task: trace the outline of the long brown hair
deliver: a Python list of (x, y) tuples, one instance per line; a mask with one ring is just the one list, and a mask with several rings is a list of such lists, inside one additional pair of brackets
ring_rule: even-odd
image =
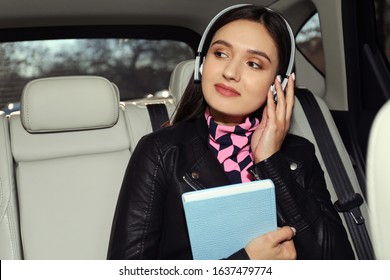
[[(290, 36), (285, 23), (284, 20), (279, 13), (270, 10), (264, 7), (253, 5), (248, 5), (229, 11), (221, 16), (213, 25), (207, 35), (202, 53), (203, 57), (206, 54), (214, 34), (223, 26), (233, 21), (241, 19), (249, 20), (263, 24), (275, 42), (278, 50), (279, 62), (278, 73), (286, 73), (289, 61), (290, 49), (291, 49)], [(192, 77), (189, 82), (177, 108), (172, 121), (172, 125), (189, 120), (195, 119), (203, 116), (205, 110), (207, 105), (202, 93), (201, 83), (196, 83)], [(253, 116), (260, 118), (264, 106), (252, 113)]]

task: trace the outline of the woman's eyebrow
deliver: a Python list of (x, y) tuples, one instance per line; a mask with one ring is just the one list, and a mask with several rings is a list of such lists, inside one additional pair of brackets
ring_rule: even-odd
[[(252, 49), (248, 49), (247, 52), (250, 54), (259, 56), (263, 57), (271, 63), (272, 63), (270, 58), (265, 52), (257, 50)], [(218, 44), (223, 45), (229, 48), (230, 48), (234, 47), (228, 42), (224, 40), (218, 40), (214, 42), (213, 41), (212, 45)]]
[(228, 42), (224, 40), (218, 40), (214, 42), (213, 41), (212, 46), (218, 44), (225, 46), (229, 48), (232, 48), (233, 47), (232, 44), (231, 44)]
[(269, 61), (271, 63), (272, 63), (270, 57), (264, 52), (256, 50), (252, 50), (251, 49), (247, 50), (248, 53), (259, 56), (263, 57)]

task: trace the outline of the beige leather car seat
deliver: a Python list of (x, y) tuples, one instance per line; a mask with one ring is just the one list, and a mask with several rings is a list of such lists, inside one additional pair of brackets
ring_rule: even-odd
[(125, 110), (125, 114), (130, 133), (130, 141), (131, 151), (134, 151), (135, 148), (140, 139), (145, 135), (150, 133), (153, 131), (151, 118), (148, 110), (147, 106), (153, 106), (158, 105), (165, 106), (167, 110), (167, 122), (173, 113), (175, 109), (175, 103), (173, 99), (150, 99), (147, 98), (143, 99), (139, 99), (139, 100), (123, 102)]
[(130, 155), (130, 140), (123, 109), (120, 105), (118, 91), (115, 85), (103, 78), (94, 76), (72, 76), (40, 79), (29, 82), (22, 93), (21, 111), (10, 115), (11, 147), (16, 166), (16, 180), (17, 184), (20, 216), (20, 227), (24, 259), (106, 259), (112, 220), (122, 180)]
[(22, 259), (19, 226), (18, 211), (14, 173), (14, 168), (10, 145), (8, 119), (4, 112), (0, 112), (0, 260), (13, 259)]
[(390, 132), (389, 128), (390, 124), (390, 101), (388, 101), (379, 111), (375, 118), (370, 132), (367, 156), (367, 189), (368, 203), (370, 215), (370, 221), (369, 225), (372, 233), (372, 241), (377, 259), (390, 259), (390, 225), (389, 221), (390, 205), (390, 181), (389, 177), (390, 171)]

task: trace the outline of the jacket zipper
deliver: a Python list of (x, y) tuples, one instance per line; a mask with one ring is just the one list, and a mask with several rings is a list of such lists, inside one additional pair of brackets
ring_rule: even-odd
[(252, 175), (256, 181), (262, 180), (261, 179), (261, 177), (253, 170), (248, 170)]
[(194, 184), (191, 180), (192, 179), (187, 178), (185, 174), (183, 177), (183, 179), (192, 189), (196, 190), (200, 190), (202, 188), (200, 188)]

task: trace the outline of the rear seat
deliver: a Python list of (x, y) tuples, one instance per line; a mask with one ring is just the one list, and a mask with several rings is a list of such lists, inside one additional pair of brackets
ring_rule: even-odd
[[(290, 129), (290, 133), (302, 136), (310, 141), (315, 145), (316, 151), (316, 155), (324, 172), (326, 182), (333, 202), (337, 201), (337, 196), (328, 172), (325, 165), (314, 136), (299, 100), (296, 97)], [(360, 187), (349, 156), (340, 136), (329, 110), (326, 104), (321, 98), (316, 96), (317, 101), (326, 120), (328, 126), (348, 175), (355, 192), (361, 194), (362, 194)], [(186, 86), (192, 75), (194, 67), (194, 60), (187, 60), (178, 64), (172, 74), (169, 88), (172, 95), (178, 100), (179, 100), (184, 92)], [(364, 201), (360, 208), (363, 215), (363, 217), (368, 217), (367, 203)], [(343, 214), (340, 214), (346, 229), (348, 230)], [(350, 240), (352, 241), (352, 239), (349, 232), (348, 232)], [(353, 246), (354, 247), (353, 241), (351, 242)]]
[[(155, 104), (165, 104), (169, 117), (174, 113), (175, 101), (171, 98), (152, 99), (148, 98), (119, 103), (119, 93), (117, 87), (104, 78), (87, 76), (75, 76), (39, 79), (31, 82), (25, 87), (22, 97), (21, 112), (12, 113), (8, 120), (4, 113), (0, 114), (0, 144), (2, 149), (0, 170), (1, 190), (4, 198), (0, 203), (1, 218), (0, 222), (0, 259), (105, 259), (114, 211), (123, 176), (131, 153), (142, 136), (153, 131), (147, 106)], [(13, 175), (16, 170), (18, 198), (15, 193), (15, 181)], [(18, 217), (17, 199), (19, 203), (20, 221)], [(15, 165), (11, 162), (14, 156)]]
[(389, 126), (390, 120), (390, 99), (380, 109), (375, 118), (370, 132), (367, 156), (367, 191), (369, 210), (371, 216), (370, 223), (370, 229), (372, 233), (372, 240), (377, 259), (384, 260), (390, 260), (390, 239), (389, 241), (390, 232), (389, 215), (390, 209), (389, 200), (390, 196), (389, 177), (390, 163), (389, 165), (390, 150), (389, 146), (390, 138)]
[(175, 100), (171, 99), (164, 99), (166, 98), (156, 99), (146, 98), (142, 99), (124, 102), (122, 104), (124, 105), (127, 124), (130, 132), (130, 142), (131, 150), (134, 150), (139, 140), (145, 135), (153, 131), (152, 126), (151, 118), (148, 111), (147, 106), (157, 105), (161, 104), (166, 106), (168, 117), (171, 117), (174, 112), (176, 105)]
[(18, 209), (17, 204), (15, 184), (13, 165), (13, 161), (11, 153), (9, 134), (9, 129), (8, 120), (4, 112), (0, 112), (0, 260), (13, 259), (22, 259), (19, 229)]
[(21, 112), (10, 114), (10, 131), (12, 152), (15, 162), (20, 218), (20, 229), (24, 259), (106, 259), (111, 225), (117, 198), (127, 164), (130, 157), (130, 140), (123, 109), (119, 104), (119, 95), (116, 87), (104, 78), (87, 76), (76, 76), (40, 79), (30, 82), (25, 88), (22, 97)]

